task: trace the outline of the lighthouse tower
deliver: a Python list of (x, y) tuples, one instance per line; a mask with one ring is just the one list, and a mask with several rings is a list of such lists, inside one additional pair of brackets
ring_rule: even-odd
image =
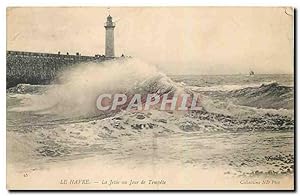
[(104, 26), (106, 30), (105, 48), (105, 56), (109, 58), (113, 58), (115, 56), (114, 51), (114, 31), (115, 25), (113, 21), (112, 23), (112, 17), (109, 15), (107, 18), (107, 20)]

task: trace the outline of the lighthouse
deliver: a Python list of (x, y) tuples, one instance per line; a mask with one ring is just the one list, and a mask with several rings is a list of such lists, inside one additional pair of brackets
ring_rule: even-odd
[(108, 14), (107, 20), (104, 26), (106, 30), (105, 45), (105, 57), (109, 58), (113, 58), (115, 56), (114, 51), (114, 31), (115, 25), (113, 21), (112, 23), (112, 17), (109, 15)]

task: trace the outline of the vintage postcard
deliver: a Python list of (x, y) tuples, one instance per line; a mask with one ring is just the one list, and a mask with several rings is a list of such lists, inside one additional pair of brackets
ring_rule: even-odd
[(82, 7), (7, 7), (6, 93), (7, 189), (12, 190), (205, 190), (294, 190), (294, 140), (294, 9), (289, 7)]

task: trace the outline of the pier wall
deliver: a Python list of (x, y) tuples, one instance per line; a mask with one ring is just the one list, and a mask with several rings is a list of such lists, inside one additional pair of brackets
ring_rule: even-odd
[(74, 55), (64, 54), (40, 53), (31, 52), (13, 51), (7, 51), (6, 58), (6, 88), (9, 88), (15, 86), (20, 83), (35, 84), (49, 84), (55, 77), (59, 72), (73, 65), (84, 62), (95, 61), (102, 61), (106, 60), (105, 56), (101, 55), (89, 56), (82, 56), (79, 54)]

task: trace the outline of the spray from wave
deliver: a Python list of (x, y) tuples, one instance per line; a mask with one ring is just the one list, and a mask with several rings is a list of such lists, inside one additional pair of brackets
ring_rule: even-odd
[(58, 80), (62, 84), (56, 85), (52, 85), (46, 89), (45, 93), (41, 95), (31, 95), (30, 99), (23, 99), (23, 108), (14, 108), (15, 111), (35, 111), (41, 113), (53, 113), (62, 115), (68, 117), (86, 117), (99, 115), (99, 112), (96, 107), (96, 102), (98, 95), (106, 93), (112, 94), (121, 93), (132, 94), (137, 93), (144, 94), (155, 93), (160, 94), (178, 91), (181, 87), (170, 79), (165, 75), (157, 70), (155, 66), (152, 66), (136, 59), (119, 59), (97, 63), (83, 63), (61, 73)]

